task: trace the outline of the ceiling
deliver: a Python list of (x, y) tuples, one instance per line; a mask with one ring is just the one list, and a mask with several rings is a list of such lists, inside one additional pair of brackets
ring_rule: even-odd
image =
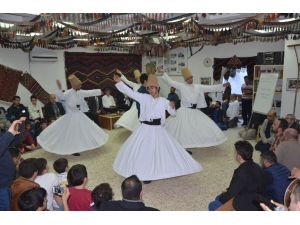
[(223, 43), (242, 43), (253, 41), (273, 42), (282, 39), (291, 38), (296, 39), (300, 38), (300, 14), (294, 13), (271, 13), (267, 14), (249, 13), (118, 13), (42, 13), (38, 15), (22, 13), (0, 13), (0, 43), (2, 47), (11, 48), (20, 48), (25, 51), (29, 51), (35, 46), (52, 49), (66, 49), (79, 46), (101, 51), (114, 50), (134, 53), (138, 54), (161, 55), (169, 49), (180, 47), (192, 46), (215, 45)]

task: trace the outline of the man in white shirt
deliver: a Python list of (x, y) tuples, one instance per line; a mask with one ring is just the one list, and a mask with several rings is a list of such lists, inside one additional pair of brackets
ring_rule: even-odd
[(239, 113), (240, 109), (238, 99), (237, 101), (237, 97), (234, 93), (231, 97), (230, 101), (229, 106), (226, 112), (226, 116), (228, 117), (228, 127), (231, 128), (236, 127), (237, 125)]
[(28, 105), (28, 108), (30, 119), (34, 121), (38, 120), (39, 121), (43, 118), (43, 114), (41, 106), (37, 104), (37, 99), (33, 94), (30, 99), (31, 99), (31, 104)]
[(111, 90), (108, 88), (105, 89), (105, 94), (102, 98), (102, 102), (104, 111), (111, 112), (115, 112), (117, 108), (116, 109), (116, 104), (114, 99), (112, 95), (111, 94)]

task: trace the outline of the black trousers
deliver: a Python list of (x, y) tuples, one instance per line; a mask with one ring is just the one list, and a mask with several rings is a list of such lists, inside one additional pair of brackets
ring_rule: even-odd
[(242, 99), (242, 111), (243, 125), (247, 125), (250, 120), (251, 115), (252, 111), (252, 99)]

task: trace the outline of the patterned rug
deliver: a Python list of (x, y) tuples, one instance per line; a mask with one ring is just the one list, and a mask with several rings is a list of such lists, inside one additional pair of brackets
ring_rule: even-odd
[[(142, 57), (137, 55), (129, 54), (99, 53), (93, 53), (71, 52), (65, 52), (65, 57), (66, 79), (69, 75), (74, 74), (83, 82), (82, 87), (84, 89), (92, 89), (99, 88), (103, 90), (104, 88), (109, 87), (114, 91), (115, 89), (113, 78), (116, 69), (121, 70), (124, 75), (130, 80), (134, 81), (133, 69), (137, 69), (141, 70)], [(70, 88), (69, 83), (68, 86)]]

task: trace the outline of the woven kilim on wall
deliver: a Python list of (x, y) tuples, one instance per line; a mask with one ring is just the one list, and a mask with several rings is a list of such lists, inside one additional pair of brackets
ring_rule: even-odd
[(15, 96), (16, 95), (20, 78), (22, 73), (22, 71), (18, 71), (11, 68), (7, 67), (3, 65), (0, 65), (0, 100), (6, 101), (7, 102), (11, 102), (14, 95)]
[[(72, 74), (74, 74), (83, 82), (82, 87), (84, 89), (92, 89), (99, 88), (103, 91), (105, 87), (110, 87), (114, 93), (115, 88), (113, 78), (116, 69), (121, 70), (124, 75), (130, 80), (134, 81), (133, 69), (137, 69), (141, 70), (142, 59), (141, 56), (130, 54), (124, 54), (102, 53), (92, 53), (70, 52), (65, 52), (65, 61), (66, 77)], [(68, 86), (70, 89), (70, 85), (68, 81)]]
[(22, 85), (26, 88), (34, 95), (44, 104), (45, 104), (49, 101), (48, 100), (49, 93), (45, 91), (42, 87), (30, 74), (26, 73), (20, 77), (20, 81)]

